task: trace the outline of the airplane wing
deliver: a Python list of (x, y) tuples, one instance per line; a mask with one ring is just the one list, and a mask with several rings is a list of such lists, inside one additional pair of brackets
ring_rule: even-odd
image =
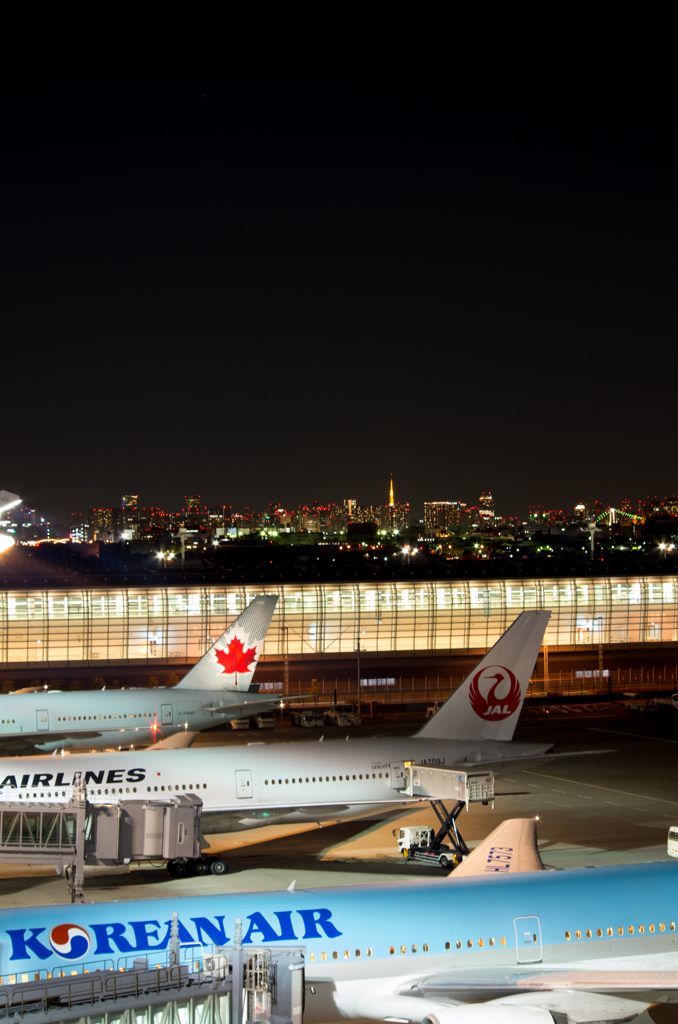
[(190, 747), (199, 733), (198, 731), (193, 731), (183, 730), (160, 740), (145, 749), (150, 750), (182, 749)]
[(242, 701), (236, 703), (220, 704), (211, 704), (205, 705), (200, 708), (201, 712), (206, 712), (214, 714), (227, 714), (236, 709), (248, 708), (252, 708), (252, 714), (256, 714), (261, 710), (265, 708), (278, 708), (282, 702), (285, 704), (293, 700), (295, 701), (304, 699), (316, 695), (310, 694), (294, 695), (294, 697), (284, 696), (280, 694), (271, 694), (271, 697), (262, 697), (258, 699)]
[[(678, 971), (627, 971), (585, 970), (577, 971), (553, 969), (526, 970), (492, 968), (479, 972), (464, 970), (446, 972), (425, 978), (417, 983), (417, 994), (453, 1000), (506, 998), (509, 1004), (517, 994), (551, 994), (551, 998), (546, 1000), (538, 996), (526, 1004), (524, 996), (519, 997), (519, 1005), (543, 1006), (558, 1011), (558, 993), (573, 991), (599, 993), (621, 993), (640, 996), (665, 991), (678, 990)], [(647, 1002), (655, 1002), (654, 997)]]
[(518, 771), (525, 768), (532, 768), (542, 764), (570, 758), (612, 753), (617, 751), (612, 749), (577, 751), (558, 753), (552, 753), (546, 752), (542, 754), (499, 759), (485, 759), (481, 761), (460, 761), (453, 763), (452, 768), (462, 771), (477, 771), (481, 773), (487, 769), (495, 774), (499, 774), (498, 768), (508, 771)]

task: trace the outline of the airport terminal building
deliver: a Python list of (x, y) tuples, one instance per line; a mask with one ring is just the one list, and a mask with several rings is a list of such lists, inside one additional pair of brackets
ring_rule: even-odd
[(113, 578), (109, 586), (101, 577), (73, 579), (38, 590), (37, 580), (24, 589), (0, 589), (0, 670), (66, 666), (185, 665), (195, 662), (255, 596), (265, 593), (280, 596), (266, 644), (264, 658), (279, 661), (286, 652), (292, 660), (354, 658), (358, 643), (362, 651), (408, 655), (474, 653), (488, 649), (524, 609), (551, 609), (552, 616), (547, 634), (549, 649), (572, 650), (594, 644), (640, 646), (678, 641), (678, 576), (659, 575), (647, 576), (529, 579), (393, 579), (280, 582), (201, 582), (152, 578), (144, 585)]

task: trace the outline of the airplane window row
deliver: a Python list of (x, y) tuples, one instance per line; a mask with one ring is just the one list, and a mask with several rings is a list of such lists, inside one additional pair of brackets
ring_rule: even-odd
[[(163, 793), (167, 787), (168, 792), (174, 790), (174, 791), (198, 789), (206, 789), (208, 784), (198, 784), (194, 786), (193, 784), (187, 784), (182, 786), (176, 785), (173, 787), (170, 785), (166, 787), (164, 785), (159, 787), (157, 786), (152, 787), (154, 792), (163, 791)], [(147, 787), (147, 792), (151, 792), (151, 787)]]
[(14, 719), (11, 720), (7, 719), (3, 719), (2, 722), (2, 724), (16, 724)]
[[(328, 959), (328, 952), (320, 952), (320, 960), (324, 962)], [(330, 957), (334, 960), (338, 960), (340, 956), (339, 951), (333, 951)], [(373, 949), (369, 947), (365, 950), (365, 954), (368, 958), (373, 956)], [(355, 958), (359, 960), (362, 956), (362, 951), (359, 949), (355, 949)], [(343, 959), (350, 959), (350, 950), (343, 950)], [(310, 962), (316, 962), (316, 953), (310, 953), (309, 958)]]
[[(302, 778), (294, 779), (296, 778), (281, 780), (283, 779), (277, 779), (277, 784), (282, 785), (284, 780), (284, 784), (295, 783), (308, 783), (337, 781), (337, 777), (332, 775), (331, 780), (329, 776), (328, 776), (323, 779), (323, 777)], [(338, 777), (338, 781), (348, 781), (352, 779), (353, 781), (366, 779), (366, 780), (379, 778), (380, 779), (384, 778), (389, 779), (389, 773), (383, 773), (373, 773), (372, 775), (366, 774), (365, 776), (361, 775), (345, 776), (341, 775)], [(271, 786), (276, 784), (276, 780), (274, 779), (270, 781)], [(265, 785), (269, 785), (269, 781), (269, 780), (265, 780)]]
[[(578, 940), (582, 938), (582, 933), (587, 938), (593, 938), (593, 929), (586, 929), (584, 933), (579, 929), (574, 932), (575, 938)], [(612, 937), (615, 933), (615, 929), (612, 927), (606, 927), (605, 932), (607, 937)], [(625, 932), (624, 926), (617, 926), (616, 933), (618, 936), (623, 936)], [(603, 937), (604, 930), (598, 927), (595, 931), (597, 939)], [(628, 935), (633, 936), (636, 931), (636, 927), (632, 925), (627, 928)], [(644, 925), (638, 925), (637, 930), (639, 935), (644, 934), (646, 929)], [(653, 923), (647, 926), (648, 933), (655, 934), (655, 926)], [(666, 931), (666, 927), (665, 923), (659, 923), (658, 930), (661, 933)], [(676, 924), (672, 920), (668, 927), (671, 932), (676, 931)], [(572, 937), (571, 931), (565, 931), (565, 939), (569, 942)]]
[[(147, 793), (156, 792), (173, 791), (177, 792), (180, 791), (206, 789), (208, 784), (188, 784), (180, 786), (178, 785), (172, 786), (161, 786), (147, 787)], [(64, 797), (67, 795), (65, 791), (61, 792), (57, 791), (33, 790), (35, 791), (18, 792), (19, 799), (24, 799), (24, 794), (27, 800), (39, 797), (55, 798), (60, 796)], [(91, 795), (111, 795), (127, 793), (137, 793), (137, 788), (114, 788), (96, 789), (88, 786), (87, 793)]]
[(61, 722), (72, 721), (93, 721), (105, 719), (116, 719), (131, 718), (148, 719), (153, 717), (152, 713), (148, 713), (121, 715), (114, 714), (112, 715), (68, 716), (61, 716), (57, 717), (57, 721)]
[[(408, 951), (406, 944), (399, 947), (400, 955), (406, 955)], [(481, 938), (477, 940), (478, 948), (484, 948), (486, 944), (486, 940)], [(494, 947), (497, 943), (493, 936), (487, 942), (488, 947)], [(410, 948), (411, 953), (416, 954), (419, 950), (418, 944), (413, 944)], [(421, 948), (424, 953), (429, 953), (429, 943), (423, 943)], [(320, 961), (325, 961), (329, 958), (327, 952), (321, 952), (320, 957)], [(332, 960), (336, 960), (340, 958), (340, 952), (334, 951), (331, 955)], [(343, 959), (350, 959), (350, 951), (344, 949), (343, 954)], [(466, 944), (469, 949), (474, 948), (474, 940), (469, 939)], [(498, 943), (502, 946), (506, 946), (506, 938), (501, 936)], [(462, 949), (463, 945), (462, 940), (456, 940), (456, 949)], [(366, 953), (366, 957), (373, 957), (373, 952), (372, 948), (367, 948)], [(310, 953), (309, 958), (310, 962), (316, 962), (316, 953)], [(362, 954), (361, 950), (355, 949), (355, 959), (361, 958)], [(448, 951), (452, 949), (452, 942), (445, 942), (445, 950)], [(396, 947), (391, 946), (388, 953), (392, 956), (396, 954)]]

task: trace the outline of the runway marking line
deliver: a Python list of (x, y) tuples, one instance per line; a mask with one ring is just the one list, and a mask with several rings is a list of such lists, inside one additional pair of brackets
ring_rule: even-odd
[(629, 731), (608, 729), (600, 727), (589, 727), (589, 731), (595, 731), (615, 735), (621, 735), (655, 741), (673, 744), (678, 744), (678, 740), (656, 737), (643, 734), (637, 734)]
[(627, 791), (619, 790), (588, 783), (578, 782), (568, 779), (536, 772), (525, 769), (524, 774), (536, 775), (539, 777), (543, 777), (558, 781), (569, 783), (573, 785), (583, 785), (589, 788), (593, 788), (604, 791), (617, 793), (619, 794), (657, 802), (662, 802), (674, 806), (678, 806), (678, 801), (672, 801), (661, 798), (651, 797), (644, 794), (631, 793)]

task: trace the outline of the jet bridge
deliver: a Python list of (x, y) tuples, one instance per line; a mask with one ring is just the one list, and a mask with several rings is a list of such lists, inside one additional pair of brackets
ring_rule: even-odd
[(83, 902), (84, 865), (114, 866), (154, 860), (200, 859), (200, 820), (203, 803), (196, 794), (182, 794), (170, 800), (126, 801), (103, 805), (92, 805), (87, 801), (85, 787), (78, 785), (71, 787), (65, 803), (33, 798), (0, 802), (0, 863), (54, 866), (63, 870), (68, 880), (72, 902)]
[(161, 953), (79, 964), (77, 970), (41, 970), (29, 978), (26, 974), (0, 977), (0, 1017), (26, 1024), (79, 1024), (98, 1021), (115, 1021), (119, 1024), (185, 1024), (186, 1020), (209, 1024), (239, 1024), (262, 1021), (266, 1024), (302, 1024), (305, 946), (242, 947), (242, 922), (237, 918), (233, 945), (192, 948), (179, 945), (178, 914), (172, 915), (173, 935), (168, 949)]
[[(428, 798), (441, 828), (423, 845), (417, 840), (405, 851), (406, 859), (439, 864), (443, 867), (449, 866), (450, 860), (461, 860), (470, 853), (457, 825), (457, 819), (464, 806), (468, 812), (470, 803), (495, 804), (494, 777), (492, 773), (468, 773), (448, 768), (406, 762), (404, 767), (407, 774), (405, 791), (408, 795)], [(449, 812), (444, 801), (455, 800), (454, 807)], [(443, 845), (446, 839), (450, 842), (450, 848)], [(448, 857), (451, 848), (455, 858)]]

